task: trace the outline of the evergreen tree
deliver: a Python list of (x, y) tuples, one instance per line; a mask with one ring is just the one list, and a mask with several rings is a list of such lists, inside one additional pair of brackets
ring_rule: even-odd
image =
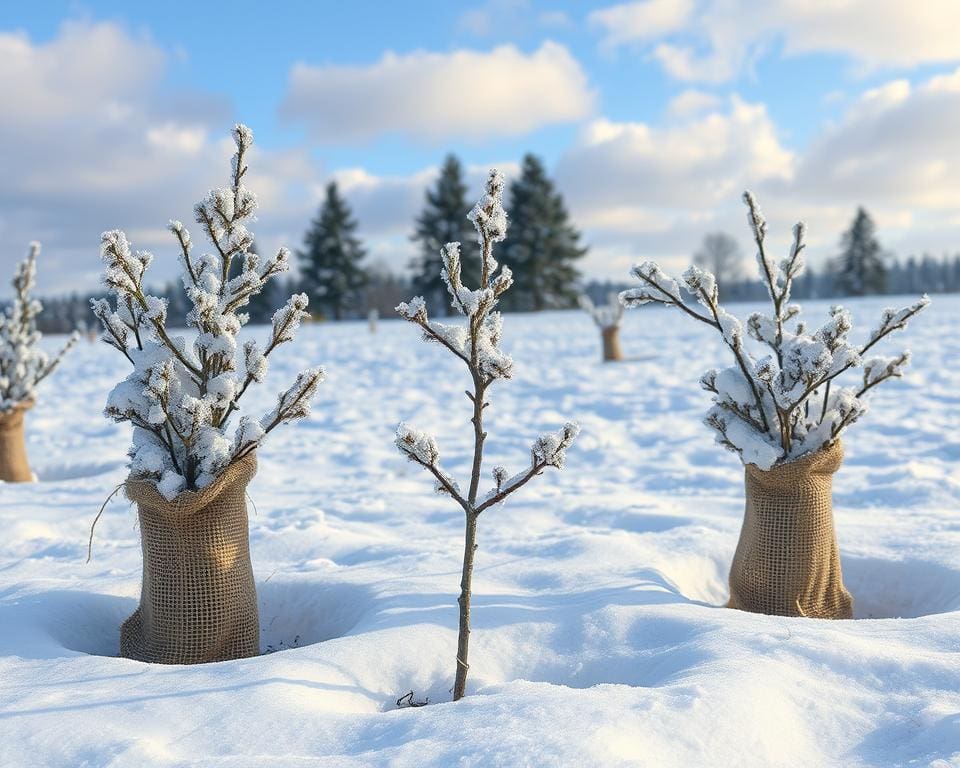
[(887, 272), (881, 247), (875, 235), (875, 224), (864, 208), (859, 207), (849, 230), (843, 235), (841, 243), (843, 250), (837, 261), (836, 280), (838, 288), (847, 295), (862, 295), (884, 293), (886, 289)]
[(464, 182), (462, 165), (455, 155), (450, 154), (445, 159), (435, 186), (426, 192), (424, 209), (416, 221), (416, 227), (412, 240), (419, 244), (419, 253), (411, 263), (414, 291), (424, 297), (431, 313), (449, 314), (450, 306), (446, 287), (441, 277), (442, 262), (440, 254), (443, 246), (450, 242), (461, 242), (461, 259), (465, 282), (474, 283), (479, 281), (479, 261), (476, 236), (472, 225), (467, 217), (471, 207), (467, 200), (467, 188)]
[(817, 293), (817, 281), (818, 275), (812, 267), (807, 267), (802, 275), (796, 280), (796, 288), (793, 295), (798, 299), (813, 299), (818, 298)]
[(580, 234), (570, 223), (563, 199), (549, 178), (541, 161), (531, 153), (523, 158), (521, 177), (511, 184), (509, 209), (511, 213), (510, 225), (504, 247), (504, 260), (514, 272), (514, 290), (507, 308), (540, 310), (554, 308), (575, 306), (579, 292), (576, 285), (581, 276), (574, 263), (584, 256), (587, 250), (579, 245)]
[(356, 235), (357, 223), (353, 218), (347, 202), (339, 193), (336, 182), (331, 181), (326, 188), (326, 195), (317, 216), (312, 222), (304, 240), (305, 250), (298, 252), (303, 288), (310, 298), (310, 307), (314, 310), (328, 310), (338, 321), (356, 300), (358, 291), (366, 284), (366, 273), (361, 263), (365, 256), (365, 251), (360, 240)]

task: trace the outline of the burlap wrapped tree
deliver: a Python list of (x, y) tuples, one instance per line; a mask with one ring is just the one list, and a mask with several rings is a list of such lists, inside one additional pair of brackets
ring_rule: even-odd
[[(826, 618), (851, 618), (853, 601), (843, 584), (832, 506), (832, 478), (844, 457), (839, 435), (866, 411), (863, 395), (882, 382), (901, 376), (910, 352), (887, 358), (867, 355), (883, 338), (905, 325), (930, 302), (926, 296), (907, 308), (884, 310), (880, 323), (862, 345), (850, 343), (851, 315), (841, 307), (832, 307), (828, 321), (811, 332), (801, 320), (787, 328), (801, 313), (800, 306), (790, 303), (792, 282), (804, 270), (804, 224), (796, 224), (789, 256), (778, 262), (768, 256), (765, 245), (766, 222), (752, 194), (743, 194), (756, 249), (760, 278), (767, 286), (773, 314), (754, 313), (747, 321), (747, 335), (767, 352), (758, 359), (748, 347), (742, 324), (720, 306), (714, 275), (693, 265), (682, 275), (683, 288), (703, 309), (685, 304), (679, 285), (651, 261), (636, 265), (631, 272), (643, 285), (620, 293), (620, 300), (627, 308), (652, 303), (674, 307), (696, 320), (717, 329), (736, 362), (730, 368), (705, 372), (700, 383), (714, 398), (704, 423), (714, 429), (719, 443), (739, 455), (745, 466), (746, 513), (730, 574), (730, 607), (769, 614)], [(841, 387), (839, 377), (859, 370), (859, 383)]]
[(612, 293), (606, 306), (596, 306), (587, 294), (581, 295), (579, 302), (581, 307), (590, 315), (601, 332), (602, 352), (602, 361), (607, 362), (614, 362), (623, 360), (619, 334), (623, 315), (623, 307), (618, 300), (617, 294)]
[(502, 332), (502, 319), (496, 308), (500, 298), (513, 284), (512, 273), (508, 267), (500, 268), (493, 254), (494, 244), (505, 240), (508, 218), (502, 206), (503, 177), (494, 169), (488, 177), (485, 194), (468, 215), (477, 232), (481, 259), (479, 288), (471, 289), (462, 283), (460, 242), (447, 243), (441, 250), (442, 266), (441, 274), (450, 295), (453, 309), (467, 320), (465, 326), (444, 324), (429, 319), (424, 298), (418, 297), (397, 306), (398, 314), (421, 329), (425, 340), (439, 344), (466, 365), (472, 384), (465, 394), (470, 402), (473, 448), (469, 486), (465, 491), (441, 466), (436, 440), (430, 435), (402, 423), (397, 427), (396, 444), (399, 451), (411, 461), (428, 470), (435, 480), (435, 490), (452, 498), (465, 514), (465, 541), (460, 584), (458, 641), (453, 699), (458, 701), (465, 694), (468, 671), (472, 585), (479, 517), (486, 510), (500, 503), (548, 467), (563, 468), (566, 451), (580, 430), (575, 423), (567, 423), (557, 432), (537, 438), (531, 448), (529, 466), (512, 476), (502, 465), (492, 470), (493, 486), (484, 493), (480, 492), (485, 441), (484, 417), (489, 389), (495, 381), (512, 377), (513, 360), (499, 348)]
[(311, 399), (324, 374), (320, 367), (304, 370), (278, 400), (275, 408), (258, 419), (245, 414), (234, 427), (231, 420), (250, 385), (265, 378), (270, 353), (293, 338), (306, 313), (307, 296), (295, 294), (273, 316), (270, 337), (264, 347), (249, 339), (238, 353), (237, 335), (249, 318), (240, 311), (273, 277), (289, 269), (289, 253), (285, 248), (265, 261), (251, 251), (254, 235), (245, 227), (257, 210), (256, 196), (243, 185), (252, 133), (240, 124), (232, 132), (237, 146), (230, 187), (213, 191), (194, 209), (197, 220), (216, 252), (195, 257), (189, 233), (179, 221), (169, 225), (179, 249), (186, 295), (193, 306), (186, 319), (192, 331), (189, 339), (167, 333), (165, 300), (145, 293), (143, 279), (153, 257), (147, 252), (132, 252), (123, 231), (109, 231), (102, 236), (104, 283), (116, 302), (94, 299), (93, 310), (104, 326), (103, 340), (126, 355), (134, 371), (111, 392), (105, 411), (109, 418), (134, 424), (134, 434), (126, 493), (137, 505), (143, 552), (143, 573), (140, 606), (121, 628), (121, 654), (130, 658), (158, 663), (202, 663), (255, 655), (259, 648), (258, 608), (251, 564), (245, 490), (256, 470), (255, 449), (275, 427), (307, 416)]
[(36, 271), (36, 261), (40, 251), (40, 244), (31, 242), (28, 258), (19, 264), (13, 281), (14, 297), (0, 317), (0, 480), (7, 482), (30, 482), (33, 478), (26, 451), (24, 427), (25, 414), (34, 404), (36, 386), (54, 371), (66, 353), (77, 342), (78, 336), (75, 332), (58, 354), (51, 358), (38, 346), (43, 335), (37, 330), (36, 319), (42, 310), (41, 303), (31, 297)]

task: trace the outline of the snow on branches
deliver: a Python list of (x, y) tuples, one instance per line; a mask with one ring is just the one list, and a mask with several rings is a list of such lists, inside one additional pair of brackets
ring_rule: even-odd
[(110, 393), (104, 414), (117, 421), (128, 421), (135, 425), (130, 468), (135, 477), (152, 479), (169, 500), (182, 491), (206, 488), (233, 461), (251, 452), (278, 425), (301, 419), (309, 413), (310, 401), (325, 374), (321, 367), (307, 369), (280, 395), (275, 408), (259, 419), (245, 415), (233, 429), (229, 423), (250, 383), (262, 382), (267, 372), (269, 355), (279, 346), (292, 340), (306, 315), (307, 296), (295, 294), (273, 316), (270, 336), (264, 346), (246, 340), (238, 356), (238, 334), (249, 318), (241, 311), (272, 277), (289, 270), (290, 254), (285, 247), (266, 260), (250, 251), (255, 237), (247, 228), (257, 209), (257, 196), (242, 183), (247, 170), (245, 159), (254, 137), (246, 126), (237, 125), (232, 134), (238, 150), (232, 159), (231, 187), (212, 190), (194, 209), (195, 218), (215, 251), (195, 256), (190, 233), (180, 221), (170, 221), (169, 228), (177, 243), (185, 293), (192, 306), (187, 316), (190, 338), (170, 334), (166, 326), (166, 300), (145, 293), (144, 278), (153, 258), (150, 253), (132, 250), (123, 231), (115, 230), (102, 234), (103, 282), (116, 301), (113, 307), (107, 299), (92, 300), (92, 309), (105, 328), (101, 338), (127, 357), (134, 371)]
[(622, 322), (624, 307), (619, 301), (616, 293), (611, 293), (607, 305), (596, 306), (588, 295), (582, 294), (579, 298), (579, 306), (591, 316), (598, 328), (602, 330), (614, 328), (619, 328)]
[[(849, 311), (834, 306), (827, 321), (819, 328), (809, 329), (799, 320), (790, 331), (787, 325), (801, 314), (800, 306), (790, 303), (792, 282), (804, 269), (805, 226), (801, 222), (794, 226), (792, 243), (787, 257), (777, 262), (765, 250), (767, 223), (753, 195), (748, 191), (742, 197), (748, 209), (748, 220), (757, 249), (757, 267), (772, 304), (772, 314), (753, 313), (744, 326), (720, 306), (715, 276), (693, 265), (682, 276), (683, 288), (703, 309), (688, 305), (680, 293), (680, 285), (653, 262), (638, 263), (631, 272), (642, 284), (619, 294), (621, 303), (627, 308), (653, 303), (676, 307), (690, 317), (717, 329), (736, 362), (731, 368), (706, 371), (699, 383), (713, 395), (713, 404), (704, 422), (716, 431), (718, 443), (739, 454), (745, 464), (754, 464), (765, 470), (815, 452), (830, 444), (868, 409), (862, 396), (881, 382), (900, 377), (909, 359), (909, 351), (892, 358), (866, 357), (873, 347), (892, 332), (904, 329), (910, 319), (930, 304), (926, 295), (904, 309), (883, 311), (880, 322), (863, 345), (855, 345), (848, 339), (853, 326)], [(860, 368), (863, 376), (858, 386), (839, 386), (838, 376)], [(746, 346), (745, 335), (756, 341), (765, 354), (757, 357)]]
[(419, 296), (396, 307), (401, 316), (421, 329), (425, 340), (442, 345), (466, 365), (472, 380), (472, 390), (465, 392), (472, 404), (474, 447), (469, 488), (465, 491), (441, 466), (438, 444), (431, 435), (401, 423), (396, 432), (396, 447), (409, 460), (425, 468), (435, 478), (435, 491), (451, 496), (465, 512), (466, 520), (464, 555), (459, 603), (460, 615), (454, 700), (460, 699), (465, 693), (468, 663), (471, 588), (478, 519), (482, 512), (502, 501), (548, 467), (562, 468), (565, 454), (580, 429), (576, 424), (568, 423), (556, 433), (538, 437), (531, 447), (529, 467), (512, 476), (500, 465), (492, 471), (493, 487), (480, 496), (484, 444), (487, 437), (483, 422), (487, 390), (495, 380), (511, 378), (514, 361), (499, 348), (502, 332), (502, 318), (496, 310), (499, 299), (514, 281), (508, 267), (500, 268), (493, 254), (493, 245), (506, 237), (507, 215), (502, 206), (503, 177), (494, 169), (487, 180), (485, 194), (468, 215), (477, 232), (482, 262), (479, 288), (471, 289), (462, 283), (460, 243), (448, 243), (442, 249), (442, 275), (450, 295), (453, 308), (467, 320), (465, 325), (443, 324), (430, 320), (424, 300)]
[(499, 348), (502, 331), (502, 317), (495, 309), (502, 294), (511, 287), (513, 280), (511, 270), (505, 266), (497, 272), (499, 265), (493, 255), (493, 245), (506, 237), (507, 215), (502, 205), (503, 176), (494, 169), (488, 178), (484, 195), (468, 215), (477, 230), (482, 259), (480, 287), (472, 290), (463, 284), (461, 274), (460, 243), (447, 243), (441, 250), (443, 278), (451, 298), (452, 307), (467, 320), (466, 326), (445, 324), (429, 320), (425, 301), (419, 296), (396, 307), (400, 316), (422, 328), (424, 339), (444, 346), (465, 363), (473, 379), (474, 391), (467, 394), (474, 406), (475, 453), (474, 470), (468, 494), (461, 493), (460, 488), (440, 467), (437, 445), (433, 437), (402, 424), (398, 427), (396, 441), (398, 449), (410, 460), (424, 467), (435, 476), (438, 491), (451, 495), (468, 514), (477, 514), (500, 501), (547, 467), (562, 467), (564, 452), (577, 434), (578, 426), (568, 423), (561, 431), (561, 438), (554, 435), (539, 437), (532, 447), (530, 465), (518, 475), (506, 481), (506, 471), (493, 489), (478, 501), (478, 492), (483, 446), (486, 435), (482, 427), (482, 411), (489, 404), (484, 400), (487, 389), (495, 380), (511, 378), (513, 363), (512, 358)]
[(32, 402), (35, 398), (35, 387), (57, 368), (66, 353), (80, 337), (74, 332), (60, 352), (51, 359), (38, 345), (42, 337), (36, 326), (36, 319), (42, 310), (42, 304), (31, 296), (35, 281), (36, 261), (40, 251), (40, 244), (35, 242), (30, 244), (29, 256), (18, 265), (12, 284), (15, 298), (0, 316), (0, 415)]

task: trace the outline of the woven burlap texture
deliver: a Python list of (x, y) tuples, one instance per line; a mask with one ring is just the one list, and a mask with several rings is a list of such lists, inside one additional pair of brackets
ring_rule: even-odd
[(773, 615), (842, 619), (852, 618), (852, 597), (844, 587), (832, 509), (832, 477), (843, 460), (842, 442), (838, 441), (816, 453), (765, 471), (751, 464), (745, 467), (746, 502), (744, 519), (729, 578), (731, 596), (728, 606), (748, 611)]
[(7, 411), (0, 414), (0, 480), (7, 482), (31, 482), (33, 478), (26, 453), (24, 427), (24, 418), (26, 411), (33, 407), (33, 402), (28, 401), (17, 405)]
[(259, 622), (256, 592), (250, 559), (248, 521), (245, 497), (247, 485), (256, 473), (257, 463), (253, 453), (231, 463), (211, 486), (198, 492), (185, 491), (169, 502), (160, 494), (153, 481), (127, 479), (126, 494), (138, 507), (143, 557), (143, 573), (140, 606), (121, 626), (120, 656), (153, 663), (196, 664), (253, 656), (259, 654)]

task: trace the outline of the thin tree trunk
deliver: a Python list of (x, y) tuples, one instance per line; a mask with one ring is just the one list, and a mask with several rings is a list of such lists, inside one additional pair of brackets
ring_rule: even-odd
[[(474, 455), (470, 486), (467, 499), (469, 508), (465, 510), (465, 529), (464, 552), (459, 602), (459, 627), (455, 682), (453, 700), (457, 701), (464, 696), (469, 666), (470, 607), (472, 594), (472, 579), (476, 549), (477, 525), (478, 515), (473, 510), (477, 498), (482, 464), (483, 446), (486, 436), (483, 427), (483, 411), (486, 388), (478, 373), (474, 372), (474, 393), (472, 397), (474, 409), (472, 420), (475, 438)], [(472, 327), (471, 332), (475, 335), (477, 330)], [(474, 344), (473, 359), (476, 353)]]
[(472, 579), (476, 549), (477, 523), (478, 515), (469, 511), (466, 515), (464, 552), (460, 595), (458, 599), (459, 607), (459, 628), (456, 676), (452, 700), (456, 701), (464, 696), (469, 666), (468, 662), (470, 631), (470, 613), (472, 589)]

